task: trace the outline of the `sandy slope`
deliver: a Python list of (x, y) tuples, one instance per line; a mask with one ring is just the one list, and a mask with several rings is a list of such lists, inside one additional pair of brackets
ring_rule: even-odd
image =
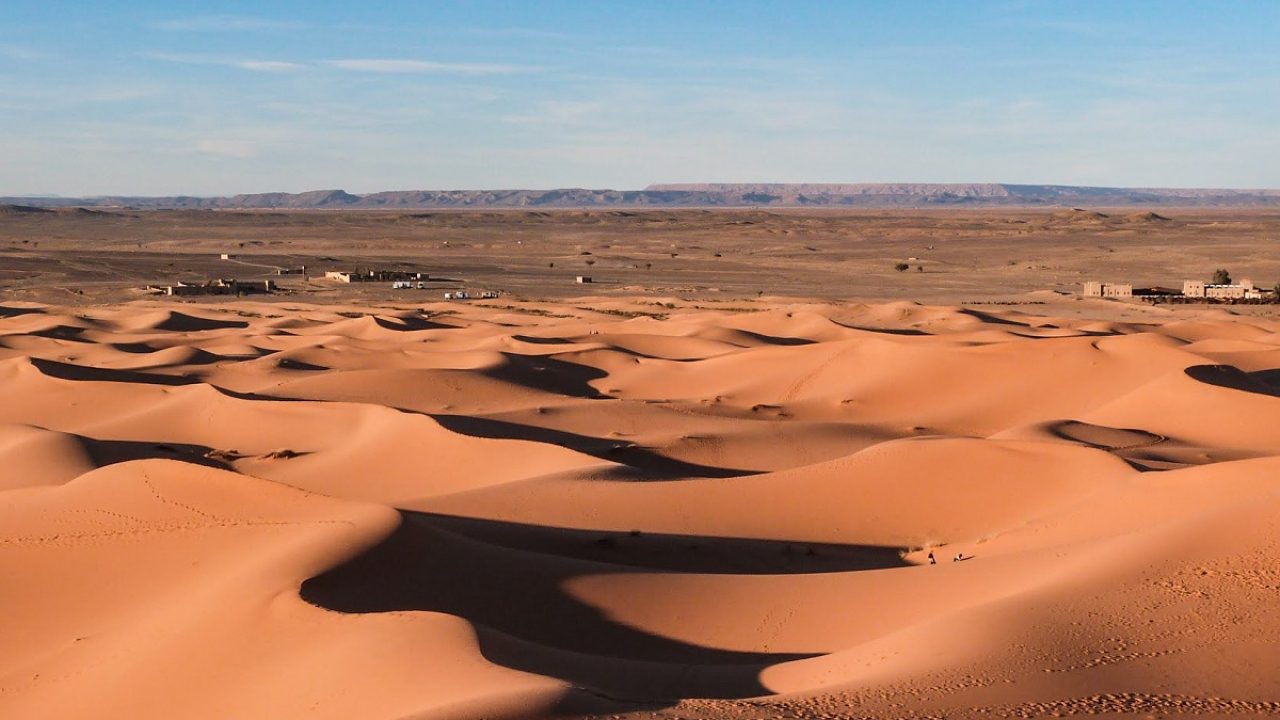
[(659, 319), (615, 300), (607, 307), (443, 305), (418, 309), (144, 303), (87, 309), (0, 304), (0, 677), (0, 717), (472, 718), (623, 714), (668, 717), (1025, 717), (1088, 714), (1273, 716), (1280, 702), (1280, 321), (1215, 314), (1154, 324), (924, 306), (751, 303), (751, 313), (680, 308)]

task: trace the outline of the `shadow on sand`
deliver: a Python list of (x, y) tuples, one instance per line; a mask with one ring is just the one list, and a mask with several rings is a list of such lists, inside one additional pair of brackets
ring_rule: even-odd
[(91, 367), (32, 357), (28, 361), (44, 375), (62, 380), (100, 382), (112, 382), (174, 386), (198, 384), (199, 380), (186, 376), (168, 375), (132, 370)]
[(1186, 368), (1186, 374), (1197, 381), (1221, 387), (1275, 397), (1280, 397), (1280, 369), (1246, 372), (1230, 365), (1198, 365)]
[(4, 305), (0, 305), (0, 318), (8, 318), (34, 314), (46, 314), (46, 309), (42, 308), (31, 308), (15, 307)]
[[(684, 698), (744, 698), (769, 694), (758, 678), (763, 669), (774, 664), (816, 656), (820, 653), (743, 652), (695, 645), (628, 625), (578, 598), (572, 590), (575, 579), (608, 575), (634, 575), (650, 573), (776, 574), (859, 571), (905, 566), (897, 548), (835, 545), (644, 533), (576, 530), (404, 511), (401, 526), (382, 543), (345, 564), (304, 582), (299, 593), (307, 602), (344, 613), (430, 611), (456, 615), (476, 625), (481, 652), (490, 661), (513, 669), (559, 678), (592, 695), (644, 703), (669, 702)], [(672, 614), (680, 614), (680, 596), (636, 597), (636, 602), (666, 603)]]
[(757, 474), (757, 471), (696, 464), (664, 456), (646, 448), (612, 439), (604, 439), (553, 429), (495, 419), (459, 415), (431, 414), (430, 416), (448, 430), (468, 436), (491, 439), (509, 439), (536, 442), (566, 448), (604, 460), (628, 466), (642, 472), (648, 480), (663, 480), (693, 477), (710, 478), (738, 477)]
[(545, 356), (533, 355), (529, 356), (503, 352), (504, 362), (494, 368), (482, 371), (487, 375), (495, 379), (545, 392), (550, 392), (571, 397), (601, 399), (608, 397), (589, 385), (591, 381), (607, 377), (607, 373), (599, 369)]
[(269, 402), (322, 402), (236, 391), (210, 384), (200, 378), (187, 375), (169, 375), (143, 371), (91, 367), (32, 357), (28, 358), (32, 366), (48, 377), (79, 382), (109, 382), (156, 385), (173, 387), (205, 385), (220, 394), (233, 399)]

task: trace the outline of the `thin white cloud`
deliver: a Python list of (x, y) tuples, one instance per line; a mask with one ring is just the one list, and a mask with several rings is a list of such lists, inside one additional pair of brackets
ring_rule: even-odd
[(270, 72), (274, 73), (287, 72), (295, 72), (306, 68), (305, 64), (285, 61), (255, 60), (243, 60), (235, 63), (236, 66), (246, 70), (258, 72)]
[(265, 72), (274, 73), (293, 72), (306, 69), (308, 66), (302, 63), (287, 61), (252, 59), (233, 59), (217, 55), (173, 53), (143, 53), (142, 56), (152, 59), (167, 62), (192, 65), (209, 65), (233, 67), (254, 72)]
[(153, 52), (143, 52), (139, 55), (149, 59), (172, 63), (189, 64), (226, 64), (226, 60), (216, 56), (203, 54), (181, 53)]
[(299, 29), (305, 26), (298, 21), (279, 20), (250, 16), (224, 15), (206, 15), (183, 18), (176, 18), (154, 22), (150, 26), (156, 29), (171, 31), (184, 31), (205, 32), (277, 30)]
[(480, 75), (500, 75), (526, 73), (540, 71), (540, 67), (485, 63), (455, 63), (419, 60), (396, 59), (357, 58), (328, 60), (324, 64), (335, 68), (352, 71), (389, 74), (435, 74)]
[[(417, 60), (389, 59), (340, 59), (323, 61), (323, 65), (349, 71), (388, 74), (446, 74), (474, 76), (517, 74), (540, 71), (540, 67), (484, 63), (451, 63)], [(250, 59), (233, 59), (216, 55), (173, 53), (144, 53), (147, 58), (182, 64), (228, 66), (256, 72), (278, 73), (293, 72), (308, 69), (309, 65), (293, 61)]]

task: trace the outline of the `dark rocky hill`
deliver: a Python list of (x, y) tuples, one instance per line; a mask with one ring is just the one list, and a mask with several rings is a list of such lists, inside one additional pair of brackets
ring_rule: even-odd
[(567, 188), (548, 190), (428, 190), (388, 191), (359, 195), (339, 190), (323, 190), (298, 193), (244, 194), (226, 197), (139, 197), (113, 196), (82, 198), (1, 198), (0, 202), (27, 208), (90, 207), (123, 207), (139, 209), (356, 209), (503, 208), (680, 207), (838, 207), (861, 208), (926, 207), (1127, 207), (1280, 207), (1280, 190), (1076, 187), (1055, 185), (882, 183), (876, 184), (847, 184), (718, 183), (712, 184), (660, 184), (637, 190)]

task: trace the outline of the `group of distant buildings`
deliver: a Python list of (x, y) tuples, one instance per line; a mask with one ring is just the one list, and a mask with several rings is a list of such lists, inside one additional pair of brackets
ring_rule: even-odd
[(431, 279), (429, 274), (424, 272), (392, 270), (381, 270), (365, 269), (363, 270), (337, 271), (326, 271), (324, 277), (327, 279), (347, 283), (380, 282), (426, 282)]
[[(231, 278), (217, 278), (201, 282), (180, 282), (164, 285), (149, 285), (146, 289), (168, 296), (244, 295), (249, 294), (271, 293), (279, 288), (274, 280), (243, 280)], [(429, 279), (429, 273), (391, 270), (354, 270), (350, 271), (330, 271), (323, 274), (326, 279), (347, 283), (391, 281), (394, 288), (416, 287), (424, 290)], [(306, 270), (304, 266), (297, 268), (281, 268), (276, 271), (277, 275), (306, 275)], [(234, 255), (223, 253), (221, 259), (235, 259)]]
[[(242, 280), (231, 278), (218, 278), (200, 282), (179, 282), (172, 284), (147, 286), (147, 290), (168, 296), (190, 297), (195, 296), (237, 295), (271, 293), (279, 288), (274, 280)], [(428, 282), (432, 280), (430, 273), (412, 270), (366, 269), (325, 271), (324, 279), (341, 283), (362, 283), (389, 282), (394, 290), (414, 289), (423, 290), (431, 288)], [(445, 300), (487, 299), (499, 297), (500, 292), (489, 290), (474, 291), (459, 290), (445, 293)], [(293, 268), (277, 268), (275, 275), (307, 275), (306, 265)], [(220, 260), (237, 260), (236, 255), (229, 253), (221, 253)], [(590, 278), (578, 277), (577, 282), (591, 282)]]
[[(433, 278), (427, 272), (391, 270), (366, 270), (351, 271), (329, 271), (324, 274), (326, 279), (347, 283), (391, 282), (392, 290), (423, 290), (430, 289), (429, 281)], [(444, 292), (444, 300), (491, 299), (499, 297), (499, 292), (490, 290), (471, 291), (459, 290)]]
[(151, 285), (146, 289), (168, 296), (240, 295), (270, 293), (277, 289), (276, 283), (271, 280), (241, 280), (230, 278), (218, 278), (199, 283), (180, 282), (170, 285)]
[(1274, 292), (1259, 288), (1250, 280), (1244, 279), (1237, 283), (1211, 283), (1194, 280), (1185, 280), (1181, 292), (1173, 288), (1158, 287), (1136, 288), (1131, 284), (1113, 283), (1091, 281), (1083, 283), (1083, 296), (1088, 297), (1123, 299), (1138, 298), (1154, 302), (1176, 301), (1224, 301), (1277, 299)]
[[(180, 282), (164, 285), (150, 285), (145, 289), (167, 296), (244, 295), (248, 294), (271, 293), (279, 288), (274, 280), (242, 280), (231, 278), (218, 278), (200, 282)], [(413, 270), (361, 269), (324, 271), (324, 279), (341, 283), (362, 283), (389, 282), (394, 290), (416, 289), (421, 290), (430, 289), (429, 282), (433, 279), (429, 273)], [(499, 297), (500, 292), (488, 290), (476, 291), (459, 290), (445, 293), (445, 300), (487, 299)], [(308, 278), (307, 267), (303, 266), (275, 268), (276, 276), (299, 275)], [(576, 284), (593, 284), (593, 277), (580, 275), (574, 278)], [(225, 261), (239, 261), (238, 255), (231, 253), (221, 253), (218, 258)], [(321, 258), (331, 260), (335, 258)]]

